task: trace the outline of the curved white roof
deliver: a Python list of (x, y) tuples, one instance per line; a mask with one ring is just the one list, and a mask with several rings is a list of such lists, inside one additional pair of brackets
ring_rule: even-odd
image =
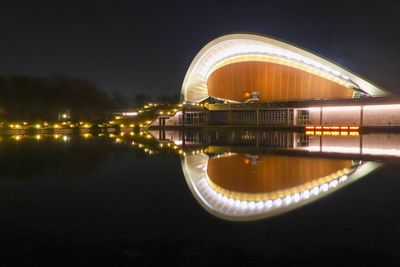
[(230, 34), (215, 39), (202, 48), (192, 62), (187, 72), (183, 82), (181, 93), (181, 97), (183, 101), (198, 102), (208, 98), (207, 81), (208, 76), (215, 70), (225, 65), (232, 63), (253, 60), (260, 61), (271, 60), (280, 64), (287, 64), (295, 67), (299, 67), (349, 87), (361, 90), (372, 96), (381, 96), (389, 94), (381, 88), (356, 75), (340, 66), (298, 47), (289, 44), (269, 37), (251, 34)]
[(190, 155), (182, 158), (182, 167), (185, 178), (191, 192), (194, 197), (203, 208), (209, 213), (221, 219), (232, 221), (249, 221), (271, 217), (303, 206), (319, 199), (361, 178), (380, 166), (380, 163), (370, 162), (361, 163), (352, 174), (334, 177), (328, 181), (314, 186), (314, 187), (297, 192), (293, 192), (284, 196), (276, 198), (271, 198), (255, 201), (242, 200), (228, 197), (217, 191), (210, 184), (207, 174), (208, 161), (209, 157), (205, 154), (201, 153), (202, 154)]

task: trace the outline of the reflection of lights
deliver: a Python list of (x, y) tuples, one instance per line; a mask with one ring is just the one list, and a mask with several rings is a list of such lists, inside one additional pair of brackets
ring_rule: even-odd
[(65, 135), (62, 137), (62, 139), (65, 143), (66, 142), (70, 140), (70, 137)]
[(11, 138), (17, 141), (21, 140), (22, 139), (22, 135), (14, 135), (12, 136), (11, 137)]
[(394, 156), (399, 157), (400, 155), (400, 150), (398, 149), (388, 149), (370, 148), (363, 148), (362, 150), (362, 154), (377, 155), (381, 155)]
[(54, 134), (54, 138), (57, 139), (61, 136), (58, 134)]
[[(248, 220), (271, 216), (305, 204), (314, 201), (323, 195), (328, 194), (336, 190), (339, 185), (356, 180), (372, 170), (378, 166), (368, 162), (367, 165), (356, 165), (352, 168), (346, 168), (324, 177), (322, 177), (310, 183), (301, 186), (270, 193), (265, 193), (261, 195), (255, 194), (246, 194), (239, 192), (229, 191), (213, 183), (207, 175), (207, 163), (202, 160), (200, 164), (190, 157), (183, 159), (184, 172), (193, 194), (197, 196), (199, 201), (213, 214), (229, 220)], [(192, 163), (194, 167), (188, 168)], [(348, 178), (350, 173), (352, 179)]]

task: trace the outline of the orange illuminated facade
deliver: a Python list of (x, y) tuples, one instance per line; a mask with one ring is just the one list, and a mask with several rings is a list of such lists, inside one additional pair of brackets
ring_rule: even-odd
[(269, 155), (261, 155), (253, 159), (242, 155), (234, 155), (234, 156), (209, 159), (207, 171), (208, 176), (212, 183), (225, 190), (232, 192), (237, 192), (255, 194), (269, 193), (296, 187), (312, 182), (322, 177), (325, 177), (351, 167), (353, 164), (352, 160), (339, 159), (311, 158)]
[(257, 92), (260, 100), (293, 100), (323, 98), (352, 98), (354, 90), (336, 82), (298, 68), (269, 62), (253, 61), (246, 61), (229, 64), (219, 68), (211, 73), (207, 81), (208, 92), (209, 96), (228, 100), (241, 101), (251, 98), (251, 92)]

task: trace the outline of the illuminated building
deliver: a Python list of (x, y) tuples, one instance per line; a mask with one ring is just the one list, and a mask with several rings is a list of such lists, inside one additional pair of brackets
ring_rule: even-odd
[(230, 34), (215, 39), (200, 50), (190, 65), (183, 82), (180, 99), (185, 103), (184, 112), (168, 118), (172, 122), (168, 122), (163, 125), (233, 125), (303, 127), (307, 125), (322, 126), (400, 127), (400, 98), (392, 95), (378, 86), (332, 62), (296, 46), (268, 37), (251, 34)]

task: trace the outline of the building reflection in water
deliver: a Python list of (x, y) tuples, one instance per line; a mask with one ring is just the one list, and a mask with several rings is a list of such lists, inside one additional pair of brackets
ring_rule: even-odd
[[(2, 176), (27, 177), (31, 175), (29, 171), (45, 174), (60, 173), (73, 176), (83, 173), (90, 174), (115, 153), (135, 153), (139, 157), (166, 152), (181, 156), (182, 168), (187, 183), (193, 195), (202, 207), (212, 214), (225, 220), (242, 221), (261, 219), (277, 215), (305, 205), (321, 198), (363, 177), (383, 164), (386, 159), (400, 159), (400, 134), (387, 133), (377, 134), (342, 133), (330, 132), (318, 133), (312, 132), (242, 131), (168, 131), (156, 132), (131, 132), (73, 135), (26, 135), (2, 136), (1, 143), (3, 153)], [(19, 173), (21, 162), (31, 162), (33, 166), (23, 168), (27, 173)], [(116, 149), (121, 145), (126, 145), (124, 150)], [(23, 158), (15, 151), (23, 151)]]
[(210, 213), (222, 219), (236, 221), (245, 221), (266, 218), (280, 214), (310, 203), (337, 190), (362, 177), (380, 166), (380, 163), (372, 162), (365, 162), (357, 160), (302, 157), (275, 155), (244, 155), (228, 153), (211, 157), (203, 152), (202, 154), (189, 155), (182, 158), (182, 166), (186, 181), (193, 195), (199, 203), (203, 207)]
[(182, 166), (186, 181), (193, 195), (202, 207), (213, 215), (226, 220), (237, 221), (247, 221), (271, 217), (297, 208), (317, 200), (363, 177), (382, 165), (382, 160), (400, 156), (400, 134), (375, 134), (361, 135), (357, 132), (346, 133), (326, 132), (319, 134), (313, 133), (250, 131), (200, 132), (202, 131), (184, 133), (171, 131), (163, 134), (164, 138), (175, 142), (185, 147), (186, 151), (203, 145), (202, 153), (187, 153), (182, 159)]

